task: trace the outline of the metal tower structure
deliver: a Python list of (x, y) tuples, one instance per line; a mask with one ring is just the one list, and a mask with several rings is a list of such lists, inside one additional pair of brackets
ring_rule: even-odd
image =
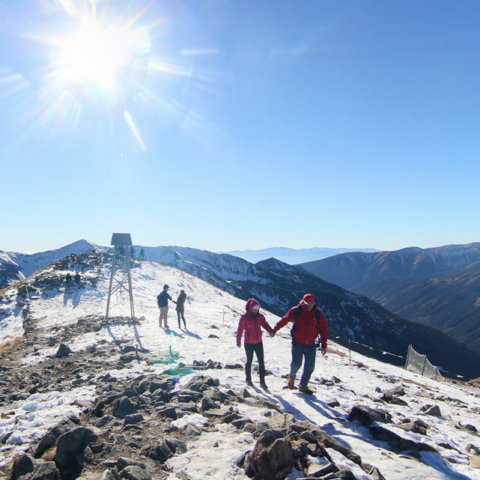
[(129, 234), (113, 233), (111, 243), (114, 247), (114, 254), (112, 264), (106, 312), (106, 319), (108, 322), (111, 299), (112, 294), (124, 290), (128, 292), (132, 323), (135, 317), (134, 308), (133, 292), (130, 269), (130, 251), (132, 244), (131, 235)]

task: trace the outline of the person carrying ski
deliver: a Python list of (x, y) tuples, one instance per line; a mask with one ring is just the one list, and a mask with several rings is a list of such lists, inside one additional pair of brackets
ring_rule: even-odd
[(273, 329), (275, 333), (288, 323), (293, 321), (293, 326), (291, 330), (292, 340), (292, 357), (288, 382), (288, 389), (295, 389), (294, 384), (297, 372), (304, 362), (303, 373), (298, 387), (299, 391), (310, 395), (314, 392), (308, 388), (308, 383), (315, 367), (316, 351), (316, 340), (319, 335), (321, 339), (321, 351), (324, 356), (327, 350), (328, 328), (324, 315), (318, 308), (314, 296), (310, 294), (306, 294), (297, 306), (290, 309), (281, 320), (277, 323)]
[(168, 300), (173, 301), (172, 297), (168, 294), (167, 290), (169, 289), (169, 285), (164, 285), (163, 290), (157, 297), (157, 301), (160, 311), (159, 322), (159, 326), (162, 327), (162, 320), (164, 320), (164, 324), (166, 329), (168, 329), (167, 317), (168, 315)]
[(241, 348), (241, 343), (243, 332), (245, 332), (244, 344), (247, 360), (245, 367), (246, 379), (246, 385), (253, 386), (251, 378), (251, 369), (254, 353), (255, 351), (259, 366), (260, 384), (261, 388), (266, 389), (268, 388), (265, 382), (265, 374), (264, 353), (262, 339), (262, 327), (269, 332), (272, 337), (274, 335), (273, 330), (267, 322), (263, 314), (259, 313), (260, 307), (259, 302), (251, 298), (246, 302), (246, 313), (240, 316), (236, 339), (238, 348)]
[(181, 327), (181, 317), (183, 320), (185, 330), (186, 328), (186, 324), (184, 316), (184, 305), (186, 298), (186, 294), (184, 290), (181, 290), (181, 292), (177, 299), (176, 305), (177, 304), (176, 308), (178, 319), (178, 323), (180, 329)]

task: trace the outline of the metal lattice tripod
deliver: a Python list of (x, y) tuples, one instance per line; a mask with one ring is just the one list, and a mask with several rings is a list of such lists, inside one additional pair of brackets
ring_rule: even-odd
[(106, 319), (108, 322), (109, 316), (110, 304), (112, 294), (124, 290), (128, 292), (130, 304), (131, 317), (132, 323), (135, 319), (133, 293), (130, 269), (130, 247), (132, 246), (131, 235), (129, 234), (117, 234), (113, 233), (111, 243), (114, 247), (114, 250), (108, 296), (106, 314)]

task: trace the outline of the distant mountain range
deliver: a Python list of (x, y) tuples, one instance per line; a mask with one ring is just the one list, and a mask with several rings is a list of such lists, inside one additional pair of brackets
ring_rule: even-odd
[[(305, 293), (313, 293), (320, 307), (325, 313), (329, 325), (330, 335), (337, 342), (346, 345), (352, 340), (352, 349), (390, 363), (404, 365), (408, 344), (412, 343), (417, 351), (427, 354), (431, 362), (453, 373), (460, 374), (468, 378), (480, 377), (480, 354), (474, 352), (442, 333), (427, 326), (407, 321), (391, 313), (374, 301), (316, 277), (300, 267), (293, 266), (273, 258), (253, 264), (235, 256), (182, 247), (144, 247), (145, 259), (178, 268), (242, 299), (257, 298), (265, 309), (281, 316), (299, 301)], [(68, 247), (77, 251), (88, 248), (103, 256), (110, 248), (103, 248), (89, 242), (81, 241), (59, 250), (38, 255), (27, 264), (32, 268), (43, 268), (50, 259), (68, 254)], [(9, 270), (10, 263), (4, 261), (0, 266), (0, 272)], [(135, 256), (139, 255), (141, 247), (135, 247)], [(27, 276), (20, 267), (20, 275)], [(163, 285), (158, 285), (159, 292)]]
[(304, 269), (325, 280), (375, 300), (387, 309), (405, 318), (434, 327), (465, 343), (480, 352), (480, 242), (463, 245), (452, 245), (428, 249), (410, 248), (390, 252), (368, 253), (346, 253), (318, 261), (301, 264)]
[(275, 258), (291, 265), (322, 259), (335, 255), (348, 252), (378, 252), (378, 250), (368, 248), (366, 249), (329, 248), (296, 249), (281, 247), (275, 247), (259, 250), (249, 250), (237, 251), (221, 252), (239, 257), (252, 263), (256, 263), (271, 258)]

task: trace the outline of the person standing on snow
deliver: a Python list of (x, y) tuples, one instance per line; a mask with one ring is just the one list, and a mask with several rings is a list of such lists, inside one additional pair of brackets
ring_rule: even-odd
[(181, 327), (181, 318), (183, 319), (184, 327), (186, 331), (186, 324), (184, 316), (184, 304), (186, 300), (186, 294), (184, 290), (181, 290), (181, 292), (177, 299), (176, 305), (177, 304), (176, 308), (178, 319), (178, 324), (180, 329)]
[(243, 333), (245, 330), (244, 346), (247, 358), (245, 368), (247, 385), (253, 386), (251, 378), (251, 369), (254, 352), (256, 354), (259, 366), (260, 384), (261, 388), (266, 389), (268, 388), (265, 382), (265, 374), (264, 353), (262, 339), (262, 327), (269, 332), (271, 336), (274, 336), (274, 332), (266, 320), (263, 314), (259, 313), (260, 305), (255, 299), (249, 299), (246, 304), (246, 313), (240, 316), (237, 332), (237, 346), (241, 349), (241, 341)]
[(321, 351), (324, 356), (327, 350), (328, 328), (324, 315), (317, 307), (314, 296), (310, 294), (306, 294), (298, 305), (289, 310), (281, 320), (277, 323), (273, 329), (275, 333), (289, 322), (294, 322), (291, 332), (292, 336), (292, 358), (288, 380), (288, 389), (295, 389), (294, 384), (297, 372), (304, 362), (303, 373), (300, 382), (299, 391), (310, 395), (314, 392), (308, 388), (308, 383), (315, 367), (316, 351), (315, 341), (319, 335), (321, 339)]
[(168, 300), (173, 301), (172, 297), (168, 294), (167, 290), (169, 289), (169, 285), (164, 285), (163, 290), (157, 297), (157, 301), (160, 311), (159, 322), (159, 326), (162, 327), (162, 319), (164, 319), (165, 328), (168, 329), (167, 317), (168, 315)]

